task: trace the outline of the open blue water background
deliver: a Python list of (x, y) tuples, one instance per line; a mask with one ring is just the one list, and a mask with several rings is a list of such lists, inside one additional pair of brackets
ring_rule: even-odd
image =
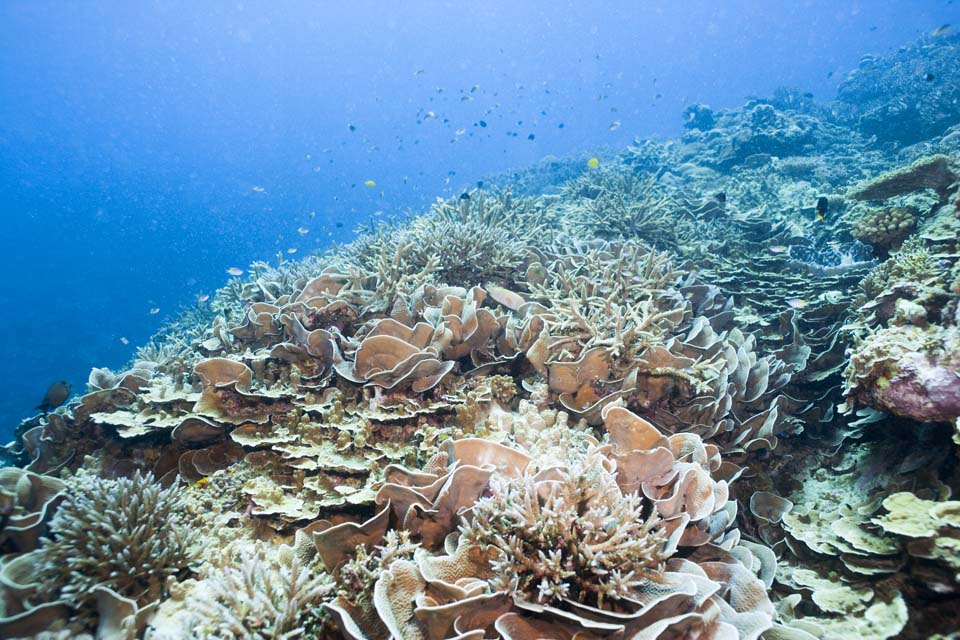
[(91, 366), (119, 367), (179, 308), (225, 283), (225, 270), (297, 248), (299, 255), (350, 240), (354, 226), (376, 215), (425, 209), (434, 198), (455, 193), (483, 176), (534, 163), (544, 157), (583, 153), (602, 146), (624, 147), (636, 137), (675, 135), (686, 104), (704, 102), (715, 108), (740, 106), (748, 95), (769, 95), (779, 86), (797, 87), (829, 102), (842, 78), (864, 53), (887, 53), (944, 23), (960, 23), (960, 9), (949, 0), (900, 2), (698, 0), (686, 2), (409, 1), (161, 2), (54, 2), (7, 0), (0, 4), (0, 250), (5, 268), (0, 289), (0, 437), (5, 441), (53, 380), (68, 379), (81, 392)]

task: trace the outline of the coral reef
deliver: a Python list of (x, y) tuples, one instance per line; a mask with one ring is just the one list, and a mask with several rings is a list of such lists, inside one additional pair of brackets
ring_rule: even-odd
[[(960, 138), (948, 87), (935, 81), (910, 109), (880, 103), (862, 68), (844, 83), (838, 104), (824, 105), (793, 89), (728, 110), (690, 106), (679, 139), (641, 142), (588, 165), (585, 157), (548, 161), (436, 203), (425, 214), (362, 229), (354, 242), (302, 260), (259, 263), (162, 329), (123, 370), (93, 369), (84, 394), (56, 410), (24, 420), (3, 455), (17, 466), (0, 470), (0, 633), (3, 637), (472, 639), (489, 638), (909, 638), (959, 634), (957, 448), (960, 421), (960, 188), (957, 169)], [(924, 52), (921, 42), (888, 59), (869, 59), (897, 93), (915, 90), (906, 68)], [(946, 83), (954, 39), (931, 43), (928, 62)], [(892, 151), (891, 141), (919, 143)]]
[(910, 144), (939, 135), (960, 120), (960, 77), (953, 62), (960, 50), (960, 42), (956, 36), (929, 36), (901, 48), (888, 58), (870, 54), (861, 58), (858, 68), (850, 72), (838, 89), (838, 110), (841, 121), (868, 135), (876, 135), (880, 140)]

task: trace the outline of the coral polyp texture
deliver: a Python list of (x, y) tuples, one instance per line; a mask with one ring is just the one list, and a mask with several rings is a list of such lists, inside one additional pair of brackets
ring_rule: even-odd
[(0, 634), (4, 637), (466, 639), (879, 638), (953, 637), (960, 633), (960, 564), (957, 449), (960, 430), (960, 125), (951, 92), (920, 94), (905, 70), (925, 56), (955, 76), (957, 41), (947, 38), (870, 61), (919, 111), (881, 105), (861, 69), (845, 80), (833, 109), (789, 89), (730, 110), (690, 107), (679, 139), (642, 141), (601, 161), (557, 160), (497, 178), (407, 220), (365, 227), (353, 242), (301, 260), (258, 264), (160, 331), (123, 370), (93, 369), (85, 393), (63, 407), (24, 420), (4, 452), (13, 465), (0, 471)]

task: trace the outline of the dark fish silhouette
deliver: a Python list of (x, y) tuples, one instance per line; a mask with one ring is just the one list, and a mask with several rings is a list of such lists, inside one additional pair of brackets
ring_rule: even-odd
[(35, 408), (47, 412), (60, 406), (68, 399), (71, 391), (71, 385), (65, 381), (59, 381), (50, 385), (44, 396), (42, 403)]
[(825, 197), (819, 197), (816, 204), (816, 221), (824, 221), (828, 208), (828, 199)]
[(726, 192), (719, 192), (714, 195), (714, 199), (719, 203), (724, 203), (727, 201), (727, 197), (725, 193)]

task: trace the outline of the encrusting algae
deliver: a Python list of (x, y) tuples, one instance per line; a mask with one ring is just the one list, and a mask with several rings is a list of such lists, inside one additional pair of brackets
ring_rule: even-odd
[[(437, 204), (408, 223), (384, 223), (365, 230), (353, 243), (302, 260), (255, 264), (160, 332), (124, 372), (93, 369), (84, 396), (23, 422), (5, 453), (16, 466), (0, 469), (0, 636), (15, 638), (222, 638), (480, 639), (832, 638), (951, 637), (960, 632), (960, 562), (957, 447), (960, 442), (960, 128), (926, 131), (892, 155), (871, 136), (898, 143), (875, 112), (853, 114), (850, 96), (865, 90), (853, 73), (833, 113), (788, 90), (728, 112), (691, 106), (682, 137), (666, 142), (642, 141), (611, 159), (555, 161)], [(907, 46), (882, 73), (892, 76), (922, 49)]]

